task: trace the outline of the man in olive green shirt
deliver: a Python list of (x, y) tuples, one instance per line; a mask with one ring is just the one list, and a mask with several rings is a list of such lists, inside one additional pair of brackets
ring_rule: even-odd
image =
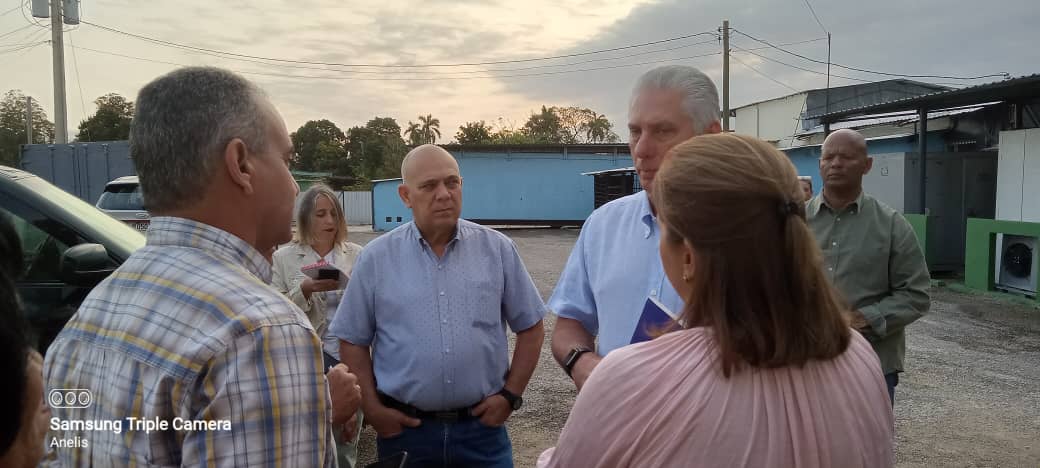
[(863, 136), (854, 130), (843, 129), (830, 134), (824, 142), (820, 162), (820, 174), (824, 181), (823, 191), (807, 203), (808, 223), (823, 253), (825, 271), (832, 282), (843, 294), (851, 309), (849, 313), (851, 325), (866, 337), (878, 355), (892, 401), (899, 373), (903, 371), (905, 348), (904, 328), (928, 311), (930, 278), (925, 260), (911, 226), (901, 214), (862, 191), (862, 178), (873, 166)]

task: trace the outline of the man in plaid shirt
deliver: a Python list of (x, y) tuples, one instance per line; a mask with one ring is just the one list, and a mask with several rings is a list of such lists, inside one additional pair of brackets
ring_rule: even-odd
[(129, 147), (152, 220), (145, 245), (91, 293), (48, 350), (44, 367), (46, 389), (85, 389), (93, 393), (89, 406), (76, 408), (55, 407), (47, 440), (49, 459), (66, 466), (241, 466), (304, 467), (335, 466), (332, 402), (339, 414), (354, 413), (359, 397), (355, 379), (341, 368), (333, 376), (331, 399), (321, 363), (319, 341), (306, 317), (287, 299), (269, 286), (271, 267), (264, 254), (291, 237), (290, 226), (297, 186), (288, 169), (295, 152), (282, 118), (257, 87), (234, 73), (212, 68), (184, 68), (158, 78), (139, 91)]

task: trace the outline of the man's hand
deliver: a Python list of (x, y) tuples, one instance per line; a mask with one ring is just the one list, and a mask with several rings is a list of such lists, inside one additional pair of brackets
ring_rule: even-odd
[(503, 425), (512, 412), (512, 408), (507, 399), (503, 395), (496, 394), (486, 398), (471, 410), (472, 415), (479, 417), (482, 424), (489, 427), (499, 427)]
[(341, 363), (331, 368), (327, 374), (327, 379), (332, 401), (333, 419), (334, 426), (343, 425), (359, 410), (361, 403), (361, 389), (357, 382), (357, 377), (351, 373), (346, 365)]
[(372, 426), (380, 438), (388, 438), (396, 436), (403, 432), (404, 427), (419, 427), (422, 422), (418, 419), (409, 417), (403, 413), (394, 409), (383, 406), (370, 410), (366, 409), (365, 417), (367, 422)]
[(847, 317), (849, 320), (850, 327), (860, 331), (870, 331), (870, 327), (862, 313), (858, 310), (852, 310), (847, 313)]
[(575, 384), (579, 393), (592, 372), (603, 358), (594, 352), (583, 353), (572, 368), (571, 377)]

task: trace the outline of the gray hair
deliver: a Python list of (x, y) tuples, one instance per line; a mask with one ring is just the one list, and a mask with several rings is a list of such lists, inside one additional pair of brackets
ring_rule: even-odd
[(639, 93), (646, 89), (663, 89), (676, 90), (682, 94), (682, 107), (692, 120), (698, 135), (704, 132), (714, 123), (720, 121), (720, 112), (717, 88), (709, 77), (694, 67), (682, 65), (666, 65), (649, 70), (640, 77), (633, 90), (630, 102), (634, 102)]
[(251, 151), (262, 151), (265, 147), (265, 136), (269, 112), (264, 105), (263, 94), (255, 84), (230, 71), (209, 67), (189, 67), (176, 70), (154, 80), (142, 88), (138, 94), (129, 139), (130, 154), (139, 177), (142, 194), (149, 211), (160, 213), (190, 207), (201, 200), (213, 178), (225, 147), (234, 138), (240, 138)]

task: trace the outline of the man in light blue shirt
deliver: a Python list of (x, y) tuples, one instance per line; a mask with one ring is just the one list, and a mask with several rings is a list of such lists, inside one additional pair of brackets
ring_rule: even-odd
[[(657, 171), (671, 147), (697, 135), (721, 131), (717, 90), (709, 77), (693, 67), (672, 65), (652, 69), (641, 77), (633, 90), (629, 111), (630, 148), (637, 174), (644, 191), (615, 200), (594, 211), (586, 221), (548, 304), (549, 308), (558, 316), (552, 338), (552, 351), (556, 359), (572, 379), (579, 390), (602, 357), (613, 350), (629, 344), (647, 299), (652, 296), (675, 313), (682, 313), (683, 302), (665, 277), (659, 253), (659, 233), (653, 207), (648, 195)], [(598, 347), (593, 346), (598, 336)]]
[[(456, 161), (450, 154), (435, 145), (423, 145), (410, 152), (402, 164), (401, 199), (413, 210), (414, 220), (368, 243), (356, 261), (349, 284), (330, 328), (330, 334), (341, 339), (341, 358), (357, 376), (362, 389), (364, 418), (375, 428), (380, 459), (407, 450), (409, 461), (418, 466), (456, 466), (513, 467), (511, 444), (503, 424), (510, 414), (521, 407), (523, 392), (537, 364), (544, 335), (542, 320), (546, 309), (512, 241), (499, 232), (460, 219), (462, 181)], [(516, 348), (510, 365), (506, 325), (517, 334)]]

